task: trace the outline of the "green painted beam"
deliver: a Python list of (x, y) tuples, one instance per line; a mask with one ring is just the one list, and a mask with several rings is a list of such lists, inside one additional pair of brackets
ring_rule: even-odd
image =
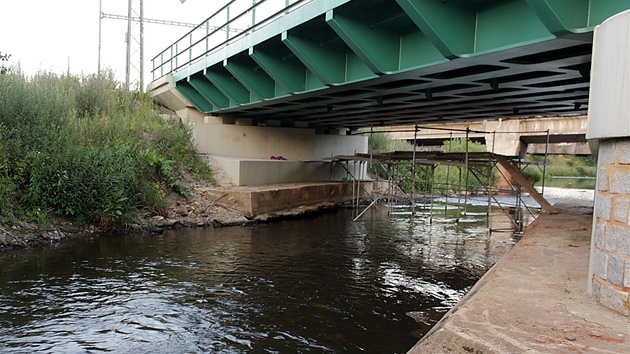
[(459, 5), (455, 3), (427, 0), (396, 0), (423, 33), (431, 40), (444, 56), (448, 58), (467, 57), (548, 40), (556, 38), (548, 29), (549, 24), (545, 24), (534, 10), (523, 0), (515, 0), (496, 2), (491, 2), (484, 6), (476, 7)]
[(425, 35), (420, 31), (408, 31), (410, 32), (403, 33), (400, 38), (400, 71), (405, 71), (422, 68), (447, 62), (449, 61)]
[(475, 11), (452, 3), (432, 0), (395, 0), (399, 5), (407, 14), (419, 28), (436, 47), (444, 57), (451, 59), (470, 53), (474, 52), (476, 19), (476, 15)]
[(378, 77), (354, 52), (340, 48), (323, 46), (310, 40), (310, 39), (284, 32), (282, 36), (282, 41), (309, 70), (314, 74), (317, 79), (327, 85), (335, 86)]
[(222, 109), (230, 107), (230, 101), (228, 97), (227, 97), (201, 73), (197, 73), (189, 78), (188, 81), (190, 84), (200, 95), (219, 109)]
[(560, 1), (538, 0), (525, 0), (528, 4), (537, 15), (551, 33), (558, 35), (564, 34), (570, 31), (575, 31), (576, 28), (583, 28), (587, 27), (589, 0), (568, 0)]
[(197, 91), (189, 82), (184, 80), (180, 80), (175, 83), (176, 89), (181, 93), (190, 101), (201, 111), (205, 113), (213, 112), (214, 106)]
[(380, 74), (398, 71), (400, 69), (398, 60), (399, 44), (399, 36), (394, 33), (376, 28), (372, 28), (367, 24), (357, 19), (342, 15), (339, 11), (330, 10), (326, 14), (326, 22), (339, 36), (374, 73)]
[(599, 24), (609, 17), (630, 8), (630, 1), (626, 0), (563, 0), (525, 0), (541, 20), (547, 27), (549, 31), (557, 35), (569, 33), (579, 33), (590, 32)]
[(528, 44), (550, 40), (557, 38), (547, 28), (530, 6), (524, 0), (514, 0), (494, 3), (477, 11), (477, 25), (475, 37), (475, 52), (470, 54), (475, 55), (522, 46)]
[(295, 94), (304, 93), (309, 91), (322, 89), (327, 87), (322, 82), (316, 79), (312, 73), (308, 73), (308, 70), (301, 61), (294, 56), (281, 56), (276, 53), (268, 52), (261, 48), (257, 47), (253, 47), (249, 49), (249, 56), (285, 91), (291, 94)]
[(603, 1), (599, 0), (593, 0), (588, 3), (590, 4), (588, 21), (587, 26), (588, 30), (593, 30), (595, 26), (599, 25), (605, 20), (610, 17), (616, 14), (624, 11), (630, 9), (630, 1), (626, 0), (607, 0)]
[(229, 98), (231, 102), (230, 106), (246, 104), (256, 102), (259, 100), (254, 97), (246, 87), (245, 87), (221, 65), (216, 65), (205, 69), (204, 76), (211, 82), (227, 97)]
[(406, 71), (440, 63), (447, 61), (446, 59), (419, 29), (410, 30), (405, 32), (386, 30), (372, 26), (363, 18), (354, 18), (349, 14), (343, 14), (339, 11), (330, 10), (326, 15), (326, 20), (329, 25), (358, 57), (376, 74), (391, 74)]
[(224, 67), (245, 87), (259, 99), (262, 100), (282, 97), (287, 95), (266, 72), (249, 57), (240, 55), (227, 59), (224, 63)]

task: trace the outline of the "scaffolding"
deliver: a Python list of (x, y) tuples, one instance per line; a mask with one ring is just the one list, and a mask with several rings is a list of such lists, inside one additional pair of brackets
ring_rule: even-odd
[[(348, 180), (352, 180), (353, 206), (356, 211), (354, 221), (358, 220), (366, 211), (381, 201), (396, 204), (401, 200), (409, 203), (412, 215), (415, 215), (418, 201), (422, 201), (424, 208), (429, 210), (429, 222), (433, 223), (433, 218), (437, 211), (434, 202), (437, 196), (443, 197), (445, 201), (444, 214), (449, 206), (449, 200), (457, 206), (456, 223), (467, 214), (468, 198), (471, 194), (471, 179), (476, 180), (487, 197), (487, 223), (489, 232), (510, 231), (518, 234), (524, 232), (524, 212), (535, 218), (537, 214), (537, 209), (545, 213), (557, 213), (556, 209), (535, 189), (532, 183), (523, 176), (522, 171), (530, 164), (515, 156), (506, 156), (489, 152), (470, 152), (468, 145), (468, 134), (470, 130), (466, 129), (465, 152), (427, 152), (412, 150), (373, 154), (359, 154), (331, 157), (333, 163), (341, 163), (346, 169)], [(492, 207), (498, 207), (508, 218), (512, 225), (511, 230), (492, 228)], [(402, 179), (396, 174), (400, 171), (395, 166), (408, 165), (411, 171), (411, 179), (410, 194), (406, 194), (401, 187)], [(376, 179), (371, 181), (376, 185), (386, 184), (385, 188), (375, 188), (371, 191), (365, 190), (365, 164), (369, 164), (376, 173)], [(435, 182), (435, 170), (439, 165), (446, 166), (446, 182)], [(538, 203), (538, 207), (529, 206), (523, 196), (525, 192)], [(369, 203), (362, 211), (358, 212), (362, 195), (369, 197)], [(457, 183), (449, 183), (452, 166), (457, 168)], [(514, 197), (514, 202), (509, 204), (499, 199), (497, 195), (510, 195)], [(495, 175), (500, 176), (506, 188), (497, 188), (493, 180)], [(423, 194), (418, 195), (418, 185)], [(544, 179), (545, 163), (543, 167), (543, 181)], [(417, 181), (419, 174), (423, 181)], [(414, 148), (416, 134), (414, 132)], [(418, 131), (417, 125), (414, 130)]]

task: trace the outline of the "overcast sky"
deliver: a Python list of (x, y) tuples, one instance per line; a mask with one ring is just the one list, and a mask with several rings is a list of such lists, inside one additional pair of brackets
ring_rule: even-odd
[[(3, 0), (1, 5), (0, 28), (0, 52), (12, 54), (10, 63), (14, 64), (19, 63), (23, 71), (30, 75), (42, 70), (64, 73), (69, 69), (72, 74), (96, 74), (98, 61), (99, 0)], [(195, 23), (200, 23), (225, 4), (228, 0), (188, 0), (183, 4), (178, 0), (144, 0), (144, 18)], [(124, 82), (125, 76), (126, 50), (125, 35), (128, 23), (124, 20), (102, 19), (102, 30), (101, 66), (113, 68), (119, 81)], [(190, 30), (190, 28), (151, 24), (145, 24), (145, 86), (150, 80), (151, 59), (156, 55)], [(102, 0), (103, 13), (127, 16), (128, 0)]]

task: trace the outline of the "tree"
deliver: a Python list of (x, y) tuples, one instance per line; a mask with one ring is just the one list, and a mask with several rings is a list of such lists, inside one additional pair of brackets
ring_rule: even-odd
[[(1, 51), (0, 54), (0, 62), (8, 61), (11, 56), (10, 54), (3, 54)], [(10, 68), (4, 65), (0, 65), (0, 74), (4, 74), (8, 72)]]

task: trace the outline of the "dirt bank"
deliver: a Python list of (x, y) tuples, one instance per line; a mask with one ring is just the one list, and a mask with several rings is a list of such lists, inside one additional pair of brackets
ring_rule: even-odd
[(97, 234), (104, 234), (123, 231), (133, 231), (159, 233), (166, 229), (171, 229), (197, 227), (219, 227), (236, 226), (259, 222), (265, 222), (275, 219), (297, 217), (307, 214), (338, 207), (337, 204), (324, 202), (306, 206), (299, 206), (291, 209), (278, 211), (271, 213), (246, 217), (244, 212), (220, 204), (204, 196), (204, 190), (210, 187), (228, 190), (232, 187), (225, 183), (218, 187), (199, 180), (188, 180), (186, 185), (190, 195), (186, 197), (173, 192), (167, 197), (165, 209), (159, 213), (146, 212), (123, 227), (116, 227), (101, 225), (92, 225), (85, 227), (78, 227), (66, 221), (54, 220), (44, 229), (33, 223), (19, 222), (0, 216), (0, 252), (62, 242), (71, 237), (78, 237)]

